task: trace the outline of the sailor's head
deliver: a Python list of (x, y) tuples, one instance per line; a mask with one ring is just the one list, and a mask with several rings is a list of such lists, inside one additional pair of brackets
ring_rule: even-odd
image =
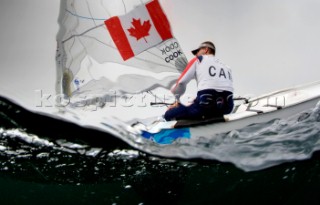
[(201, 43), (199, 47), (196, 49), (192, 51), (193, 55), (199, 56), (202, 55), (206, 55), (210, 54), (215, 55), (215, 51), (216, 51), (214, 44), (210, 41), (206, 41), (202, 43)]

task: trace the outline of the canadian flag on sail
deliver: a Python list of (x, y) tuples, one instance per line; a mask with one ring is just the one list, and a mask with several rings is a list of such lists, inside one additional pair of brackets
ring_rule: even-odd
[(123, 59), (126, 60), (146, 50), (151, 47), (160, 43), (165, 40), (173, 37), (171, 31), (169, 22), (160, 5), (158, 0), (154, 0), (146, 4), (138, 7), (133, 10), (125, 15), (121, 16), (116, 16), (109, 19), (104, 22), (111, 36)]

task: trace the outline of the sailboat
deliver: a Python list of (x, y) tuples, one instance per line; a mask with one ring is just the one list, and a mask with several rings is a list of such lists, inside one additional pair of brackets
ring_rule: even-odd
[[(178, 41), (174, 36), (171, 30), (170, 23), (158, 0), (144, 2), (136, 1), (121, 5), (117, 5), (119, 9), (114, 13), (110, 12), (103, 2), (88, 6), (86, 1), (61, 1), (61, 12), (59, 20), (61, 28), (57, 37), (58, 41), (57, 58), (57, 94), (64, 96), (64, 101), (59, 98), (60, 105), (68, 101), (64, 109), (69, 109), (73, 111), (82, 112), (83, 108), (94, 105), (107, 112), (112, 109), (104, 105), (126, 94), (135, 94), (143, 92), (150, 92), (160, 88), (169, 90), (179, 75), (184, 69), (188, 61)], [(152, 119), (144, 122), (137, 121), (127, 126), (122, 125), (120, 129), (124, 129), (134, 136), (160, 144), (173, 144), (179, 139), (193, 139), (204, 136), (227, 132), (247, 126), (254, 123), (266, 122), (273, 119), (287, 117), (302, 112), (315, 106), (320, 99), (320, 81), (277, 91), (249, 99), (240, 97), (236, 99), (238, 103), (230, 114), (221, 117), (201, 120), (161, 121)], [(117, 94), (110, 94), (110, 90), (114, 90)], [(121, 131), (117, 130), (117, 135), (121, 136)], [(108, 133), (111, 125), (108, 124)], [(112, 130), (116, 130), (113, 126)]]

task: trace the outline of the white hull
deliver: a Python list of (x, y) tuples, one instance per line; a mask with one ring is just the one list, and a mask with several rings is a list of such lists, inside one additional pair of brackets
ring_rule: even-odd
[(206, 136), (214, 134), (223, 133), (242, 128), (255, 123), (260, 123), (267, 122), (274, 119), (284, 119), (304, 111), (315, 107), (318, 101), (320, 101), (320, 95), (319, 97), (300, 103), (295, 105), (266, 113), (263, 113), (255, 115), (234, 120), (225, 122), (214, 123), (197, 127), (190, 128), (191, 136)]

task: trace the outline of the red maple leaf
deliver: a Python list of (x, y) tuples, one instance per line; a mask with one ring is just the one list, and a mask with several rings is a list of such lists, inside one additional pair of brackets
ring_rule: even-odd
[(130, 35), (136, 38), (138, 42), (141, 38), (145, 38), (144, 39), (147, 44), (146, 36), (149, 36), (149, 32), (151, 27), (150, 21), (148, 20), (143, 22), (145, 23), (141, 24), (141, 21), (142, 20), (133, 18), (133, 21), (131, 22), (133, 26), (126, 30), (128, 30), (130, 34)]

